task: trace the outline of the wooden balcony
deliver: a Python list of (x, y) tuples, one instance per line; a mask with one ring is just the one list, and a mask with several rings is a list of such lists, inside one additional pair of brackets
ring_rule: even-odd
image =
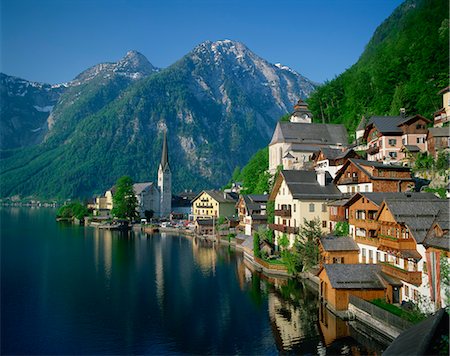
[(281, 224), (269, 224), (269, 228), (275, 231), (279, 231), (284, 233), (287, 232), (286, 226)]
[(417, 286), (420, 286), (422, 282), (422, 272), (416, 271), (408, 271), (400, 268), (388, 263), (382, 262), (380, 263), (382, 266), (382, 271), (389, 275), (409, 283), (413, 284)]
[(379, 151), (379, 147), (377, 146), (375, 147), (371, 147), (367, 149), (367, 154), (372, 155), (377, 154)]
[(358, 243), (359, 243), (372, 246), (374, 247), (378, 247), (380, 243), (379, 244), (379, 239), (375, 237), (364, 237), (356, 236), (355, 238), (355, 242)]
[(380, 246), (397, 250), (416, 250), (416, 245), (415, 240), (411, 238), (407, 239), (399, 239), (397, 238), (384, 235), (379, 235), (379, 238)]
[(279, 210), (275, 210), (274, 213), (275, 216), (285, 217), (290, 218), (291, 216), (291, 210), (289, 209), (281, 209)]
[(292, 227), (280, 224), (269, 224), (269, 228), (273, 230), (278, 231), (285, 233), (296, 234), (299, 232), (299, 228), (297, 227)]
[(357, 176), (355, 177), (344, 177), (340, 179), (340, 184), (345, 184), (358, 183), (358, 178)]

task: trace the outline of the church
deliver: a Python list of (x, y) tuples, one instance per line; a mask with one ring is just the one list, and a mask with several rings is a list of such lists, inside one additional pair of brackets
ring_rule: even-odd
[[(170, 215), (172, 207), (171, 205), (172, 195), (171, 169), (169, 164), (168, 151), (166, 132), (164, 132), (161, 159), (158, 169), (158, 180), (156, 185), (152, 182), (133, 183), (134, 192), (138, 202), (137, 210), (140, 217), (145, 217), (145, 211), (153, 212), (153, 217), (167, 217)], [(113, 196), (115, 192), (115, 185), (107, 191), (104, 196), (96, 198), (95, 203), (94, 215), (101, 216), (109, 216), (110, 212), (113, 207)]]

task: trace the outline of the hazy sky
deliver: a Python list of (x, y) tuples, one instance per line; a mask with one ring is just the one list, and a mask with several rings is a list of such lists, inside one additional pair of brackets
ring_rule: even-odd
[(257, 54), (272, 63), (280, 63), (289, 66), (312, 80), (320, 82), (333, 78), (355, 63), (378, 25), (382, 23), (402, 1), (398, 0), (260, 0), (255, 1), (235, 0), (1, 0), (1, 51), (0, 72), (31, 80), (52, 83), (69, 81), (82, 71), (100, 62), (116, 61), (123, 57), (128, 50), (134, 49), (144, 54), (153, 65), (164, 68), (173, 63), (205, 40), (231, 39), (241, 41)]

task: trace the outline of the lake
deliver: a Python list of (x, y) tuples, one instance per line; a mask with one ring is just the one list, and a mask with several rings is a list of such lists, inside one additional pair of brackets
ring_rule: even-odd
[(336, 317), (320, 306), (316, 289), (298, 281), (268, 278), (251, 270), (244, 262), (242, 254), (227, 246), (220, 246), (194, 238), (165, 234), (123, 233), (107, 231), (55, 222), (56, 209), (3, 207), (0, 211), (1, 223), (1, 354), (273, 354), (281, 352), (300, 354), (380, 354), (385, 347), (355, 331), (352, 326)]

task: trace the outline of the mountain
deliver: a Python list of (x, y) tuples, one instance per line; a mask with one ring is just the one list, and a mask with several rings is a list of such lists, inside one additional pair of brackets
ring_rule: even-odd
[[(292, 110), (292, 106), (300, 97), (304, 99), (315, 89), (315, 84), (286, 66), (271, 64), (259, 57), (240, 42), (225, 40), (213, 42), (206, 41), (169, 67), (152, 73), (130, 84), (124, 89), (117, 80), (128, 76), (114, 75), (114, 84), (103, 85), (103, 80), (116, 71), (108, 70), (104, 76), (97, 75), (84, 86), (72, 87), (61, 96), (49, 120), (50, 130), (41, 144), (15, 152), (1, 161), (1, 196), (78, 197), (99, 193), (110, 187), (121, 175), (128, 174), (136, 181), (155, 180), (163, 131), (167, 130), (174, 191), (188, 188), (197, 190), (208, 187), (218, 187), (226, 183), (234, 168), (247, 162), (251, 155), (267, 144), (279, 117)], [(91, 69), (76, 78), (88, 78), (99, 70)]]
[(93, 66), (80, 74), (73, 80), (67, 83), (52, 85), (32, 82), (0, 73), (0, 96), (2, 105), (0, 107), (0, 150), (14, 149), (27, 146), (31, 146), (41, 143), (52, 128), (55, 121), (59, 119), (63, 120), (67, 115), (67, 111), (76, 112), (76, 116), (91, 114), (112, 100), (130, 84), (151, 74), (158, 71), (143, 55), (135, 51), (129, 51), (124, 58), (114, 63), (104, 63)]
[(357, 62), (342, 74), (322, 86), (308, 99), (309, 107), (316, 119), (334, 123), (343, 123), (351, 130), (355, 129), (363, 115), (398, 115), (400, 108), (405, 108), (408, 115), (419, 114), (432, 118), (433, 113), (442, 106), (442, 97), (436, 93), (448, 85), (449, 65), (449, 53), (448, 49), (449, 37), (449, 2), (445, 0), (407, 0), (402, 4), (379, 26)]

